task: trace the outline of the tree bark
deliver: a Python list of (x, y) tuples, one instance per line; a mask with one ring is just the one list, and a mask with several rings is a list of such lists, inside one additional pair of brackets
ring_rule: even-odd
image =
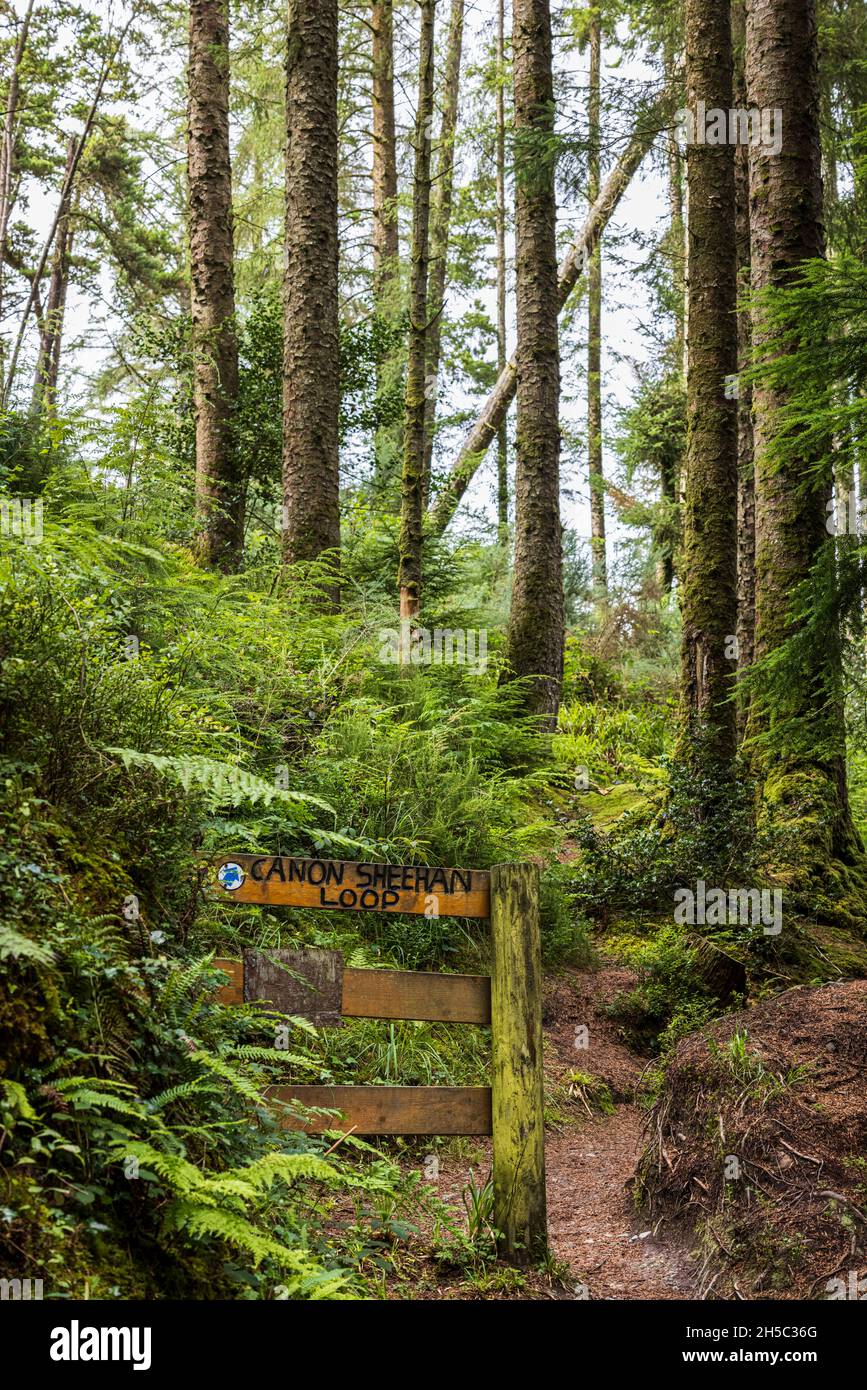
[[(641, 117), (629, 144), (609, 175), (578, 236), (559, 266), (557, 296), (558, 310), (563, 308), (576, 285), (586, 270), (589, 257), (599, 237), (615, 211), (634, 174), (672, 113), (676, 89), (667, 86)], [(506, 418), (517, 389), (517, 361), (513, 356), (506, 365), (466, 437), (446, 482), (430, 506), (428, 517), (431, 534), (440, 535), (446, 529), (487, 450)]]
[[(754, 661), (755, 601), (755, 493), (752, 406), (752, 387), (746, 375), (752, 348), (752, 321), (749, 309), (741, 301), (738, 311), (738, 351), (737, 422), (738, 436), (737, 663), (739, 673), (746, 671)], [(750, 272), (749, 156), (747, 144), (740, 143), (735, 147), (736, 241), (740, 299), (749, 294)], [(733, 0), (732, 25), (734, 52), (734, 106), (739, 109), (747, 109), (745, 66), (746, 0)], [(748, 720), (748, 700), (742, 689), (737, 700), (737, 725), (739, 740), (743, 738)]]
[(559, 311), (554, 164), (551, 143), (554, 125), (550, 0), (513, 0), (513, 57), (515, 118), (517, 365), (516, 497), (514, 577), (508, 635), (509, 665), (514, 676), (528, 678), (528, 706), (554, 726), (558, 709), (563, 665), (564, 623), (561, 529), (559, 506)]
[[(502, 375), (507, 363), (507, 279), (506, 242), (505, 57), (505, 0), (498, 0), (496, 51), (496, 205), (495, 227), (496, 241), (497, 317), (497, 364), (498, 376)], [(504, 546), (509, 542), (509, 523), (508, 444), (507, 426), (504, 418), (497, 433), (497, 502), (499, 543)]]
[[(745, 72), (750, 106), (781, 112), (783, 144), (779, 154), (758, 144), (750, 148), (751, 272), (753, 294), (790, 285), (806, 260), (824, 256), (816, 0), (748, 0)], [(797, 847), (783, 850), (800, 874), (826, 877), (829, 857), (846, 857), (856, 843), (847, 806), (839, 633), (830, 630), (793, 665), (784, 700), (778, 692), (772, 705), (760, 689), (751, 702), (751, 728), (771, 733), (771, 745), (756, 752), (755, 768), (761, 792), (760, 809), (777, 829), (796, 837)], [(771, 657), (800, 630), (792, 611), (793, 594), (808, 580), (827, 536), (825, 522), (831, 484), (815, 458), (771, 460), (778, 410), (786, 404), (787, 390), (758, 381), (753, 388), (753, 412), (756, 461), (756, 658)], [(786, 343), (770, 339), (760, 304), (754, 313), (753, 334), (759, 351), (784, 352)]]
[[(39, 331), (40, 338), (30, 415), (35, 418), (54, 408), (58, 383), (63, 320), (65, 312), (73, 239), (73, 229), (71, 223), (71, 211), (68, 200), (57, 226), (54, 254), (47, 298), (40, 316)], [(68, 141), (65, 184), (75, 156), (76, 142), (73, 138)]]
[[(339, 471), (338, 442), (340, 386), (338, 295), (338, 125), (337, 118), (338, 0), (289, 0), (286, 80), (286, 202), (284, 263), (283, 450), (284, 550), (287, 562), (310, 562), (324, 555), (337, 559), (340, 546)], [(338, 602), (337, 582), (327, 590), (331, 602)]]
[(397, 209), (398, 180), (397, 171), (395, 118), (393, 28), (393, 0), (373, 0), (371, 18), (372, 36), (373, 249), (374, 301), (378, 311), (388, 317), (393, 308), (389, 289), (397, 273), (399, 252)]
[(232, 186), (229, 140), (229, 35), (228, 0), (190, 0), (189, 18), (188, 139), (189, 229), (196, 452), (196, 495), (200, 554), (204, 562), (228, 570), (238, 567), (243, 547), (244, 487), (236, 445), (234, 425), (238, 388), (238, 353), (235, 318)]
[(455, 143), (457, 125), (464, 22), (464, 0), (452, 0), (443, 93), (443, 103), (430, 238), (430, 283), (428, 297), (427, 385), (426, 402), (423, 505), (427, 505), (430, 486), (437, 398), (437, 383), (440, 367), (443, 314), (444, 310), (450, 225), (453, 200)]
[[(672, 370), (679, 375), (685, 372), (686, 276), (686, 236), (683, 182), (683, 162), (674, 125), (666, 133), (666, 165), (669, 208), (669, 241), (675, 324)], [(676, 542), (667, 538), (660, 550), (657, 572), (659, 585), (664, 595), (670, 594), (675, 576)], [(681, 482), (676, 466), (663, 465), (660, 478), (660, 500), (667, 509), (673, 509), (678, 502)], [(675, 81), (676, 63), (673, 51), (673, 42), (669, 41), (666, 46), (665, 61), (666, 83), (673, 85)]]
[(428, 291), (431, 181), (431, 128), (433, 113), (435, 0), (419, 0), (421, 11), (420, 51), (417, 107), (415, 127), (415, 165), (414, 169), (412, 262), (410, 292), (410, 321), (405, 401), (405, 421), (399, 552), (400, 615), (402, 620), (412, 619), (420, 609), (422, 574), (422, 529), (424, 481)]
[[(587, 418), (588, 464), (591, 522), (592, 583), (597, 602), (607, 597), (607, 574), (605, 528), (605, 500), (603, 470), (601, 351), (602, 345), (602, 268), (600, 235), (589, 258), (588, 273)], [(601, 184), (601, 68), (602, 48), (601, 27), (598, 12), (594, 11), (589, 30), (590, 63), (588, 109), (588, 200), (592, 208), (598, 198)]]
[[(726, 379), (735, 375), (737, 359), (734, 149), (729, 143), (709, 144), (701, 128), (687, 145), (689, 316), (687, 334), (687, 435), (682, 577), (680, 596), (683, 630), (681, 654), (681, 755), (696, 774), (696, 798), (706, 797), (697, 814), (707, 817), (720, 784), (710, 771), (729, 772), (735, 752), (731, 646), (736, 626), (737, 419), (735, 401), (726, 395)], [(688, 110), (731, 110), (733, 81), (730, 0), (686, 0), (686, 73)]]

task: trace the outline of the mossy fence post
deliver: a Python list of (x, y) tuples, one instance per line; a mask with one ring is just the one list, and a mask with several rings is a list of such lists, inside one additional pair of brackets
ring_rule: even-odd
[(501, 1255), (512, 1263), (529, 1263), (545, 1254), (547, 1243), (544, 1137), (544, 1104), (541, 990), (542, 982), (539, 900), (539, 870), (536, 865), (512, 863), (491, 868), (490, 921), (492, 952), (491, 993), (494, 1222), (500, 1233)]

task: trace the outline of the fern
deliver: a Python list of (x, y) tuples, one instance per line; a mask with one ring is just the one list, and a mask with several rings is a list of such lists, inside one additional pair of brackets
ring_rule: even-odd
[(321, 1062), (290, 1051), (271, 1047), (252, 1045), (241, 1045), (231, 1047), (231, 1055), (245, 1061), (280, 1062), (289, 1062), (295, 1065), (312, 1069), (317, 1069), (321, 1068)]
[(243, 1098), (258, 1106), (262, 1104), (261, 1088), (235, 1069), (222, 1059), (199, 1049), (191, 1055), (191, 1060), (197, 1063), (211, 1071), (229, 1084), (234, 1091)]
[(104, 752), (120, 758), (125, 767), (148, 767), (178, 780), (186, 792), (196, 787), (205, 792), (213, 805), (236, 804), (246, 801), (268, 805), (274, 802), (282, 802), (297, 809), (306, 805), (314, 806), (331, 815), (335, 814), (333, 807), (318, 798), (306, 793), (281, 789), (274, 784), (236, 765), (198, 755), (174, 756), (153, 754), (127, 748), (105, 747)]
[(10, 957), (30, 961), (35, 964), (47, 966), (55, 961), (55, 954), (48, 948), (17, 931), (7, 924), (0, 924), (0, 961)]

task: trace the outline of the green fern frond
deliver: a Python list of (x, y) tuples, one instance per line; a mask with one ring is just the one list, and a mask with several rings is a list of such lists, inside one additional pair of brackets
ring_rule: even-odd
[(20, 1083), (9, 1080), (0, 1080), (0, 1094), (4, 1108), (17, 1113), (21, 1119), (32, 1120), (37, 1118), (36, 1112), (30, 1103), (24, 1088)]
[(30, 961), (40, 965), (51, 965), (55, 959), (54, 953), (48, 948), (17, 931), (7, 924), (0, 924), (0, 961), (10, 957), (17, 959)]
[(178, 780), (187, 792), (196, 787), (208, 794), (214, 804), (235, 804), (246, 801), (268, 805), (276, 801), (290, 805), (297, 811), (299, 807), (314, 806), (331, 815), (335, 814), (333, 808), (323, 801), (307, 793), (282, 789), (271, 782), (235, 765), (198, 755), (175, 756), (154, 754), (128, 748), (106, 747), (103, 751), (121, 759), (125, 767), (148, 767)]
[(191, 1060), (205, 1067), (225, 1081), (243, 1098), (258, 1105), (262, 1103), (261, 1088), (230, 1066), (227, 1062), (204, 1051), (200, 1050), (191, 1054)]
[(249, 1045), (240, 1045), (231, 1048), (231, 1055), (245, 1061), (284, 1062), (311, 1069), (320, 1069), (322, 1064), (320, 1060), (315, 1060), (293, 1052), (272, 1047)]
[(147, 1101), (146, 1106), (148, 1111), (154, 1114), (179, 1101), (189, 1099), (194, 1096), (212, 1094), (219, 1094), (221, 1088), (208, 1078), (199, 1076), (191, 1081), (178, 1084), (161, 1092)]
[(166, 1229), (187, 1233), (194, 1238), (215, 1237), (250, 1255), (255, 1267), (269, 1257), (281, 1267), (301, 1273), (309, 1269), (309, 1259), (265, 1235), (238, 1213), (181, 1199), (173, 1203), (166, 1215)]

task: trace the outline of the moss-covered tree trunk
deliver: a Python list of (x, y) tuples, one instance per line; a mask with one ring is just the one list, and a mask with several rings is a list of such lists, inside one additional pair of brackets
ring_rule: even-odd
[(421, 16), (418, 96), (415, 129), (412, 259), (410, 290), (410, 321), (405, 400), (405, 418), (399, 547), (400, 620), (410, 620), (418, 613), (421, 602), (426, 398), (426, 371), (428, 332), (428, 284), (430, 249), (431, 156), (431, 126), (433, 117), (435, 0), (420, 0)]
[[(607, 579), (602, 422), (602, 305), (603, 291), (601, 246), (601, 235), (590, 257), (588, 271), (587, 419), (588, 477), (590, 499), (592, 575), (594, 594), (598, 601), (607, 596)], [(601, 66), (602, 50), (601, 27), (598, 13), (594, 10), (589, 29), (588, 155), (588, 202), (593, 207), (601, 189)]]
[[(687, 431), (680, 596), (683, 627), (681, 666), (682, 757), (697, 772), (696, 795), (712, 799), (718, 784), (707, 773), (711, 767), (727, 772), (735, 755), (734, 707), (730, 700), (734, 670), (732, 644), (736, 622), (737, 421), (735, 401), (726, 395), (726, 380), (735, 374), (737, 361), (734, 150), (728, 141), (709, 143), (699, 118), (693, 137), (687, 143), (688, 220)], [(729, 0), (686, 0), (686, 74), (688, 111), (730, 110), (732, 102), (732, 50)], [(698, 806), (699, 815), (711, 808)]]
[(229, 43), (228, 0), (190, 0), (189, 19), (188, 116), (187, 154), (189, 202), (189, 236), (194, 367), (194, 395), (196, 446), (196, 501), (200, 532), (200, 552), (205, 562), (230, 570), (239, 564), (243, 543), (244, 519), (244, 479), (236, 445), (234, 425), (238, 388), (238, 352), (235, 319), (232, 184), (229, 138)]
[[(59, 378), (62, 337), (74, 240), (74, 214), (71, 189), (57, 224), (53, 259), (48, 291), (39, 325), (39, 345), (31, 404), (31, 416), (35, 419), (54, 409)], [(65, 182), (69, 183), (69, 177), (76, 151), (77, 141), (73, 137), (68, 141)]]
[[(666, 131), (666, 167), (669, 216), (668, 236), (675, 329), (671, 351), (673, 372), (679, 375), (684, 370), (685, 354), (685, 334), (686, 262), (683, 176), (683, 161), (674, 124)], [(658, 583), (664, 595), (670, 594), (674, 582), (676, 541), (671, 516), (678, 501), (680, 482), (676, 462), (665, 457), (663, 461), (660, 476), (660, 499), (665, 509), (665, 524), (663, 536), (658, 543), (660, 552), (657, 567)], [(666, 82), (674, 87), (676, 68), (673, 39), (667, 39), (665, 53)]]
[(550, 0), (514, 0), (512, 33), (515, 127), (515, 187), (517, 342), (517, 400), (514, 579), (508, 636), (509, 663), (515, 676), (533, 678), (528, 687), (530, 708), (554, 721), (559, 703), (563, 659), (564, 623), (561, 528), (559, 505), (559, 409), (558, 276), (555, 239), (556, 213), (552, 136), (554, 121)]
[(314, 560), (326, 553), (339, 554), (340, 538), (338, 439), (340, 387), (339, 380), (338, 262), (337, 0), (289, 0), (286, 78), (286, 191), (284, 272), (283, 449), (284, 551), (289, 562)]
[[(735, 148), (736, 234), (739, 303), (738, 320), (737, 426), (738, 430), (737, 655), (738, 672), (746, 672), (754, 661), (755, 614), (755, 489), (751, 383), (745, 369), (749, 366), (752, 346), (752, 318), (745, 301), (750, 285), (749, 147), (740, 141)], [(746, 0), (733, 0), (732, 25), (734, 56), (734, 106), (739, 109), (747, 108), (745, 61), (746, 19)], [(743, 738), (748, 720), (748, 699), (743, 689), (738, 692), (736, 716), (739, 740)]]
[[(757, 142), (750, 150), (751, 273), (753, 294), (790, 285), (805, 261), (824, 255), (816, 0), (749, 0), (747, 11), (746, 68), (749, 105), (781, 114), (782, 148)], [(828, 624), (787, 661), (783, 681), (760, 683), (751, 708), (751, 731), (765, 739), (756, 746), (755, 767), (761, 791), (760, 813), (780, 837), (776, 864), (797, 880), (829, 878), (829, 860), (858, 850), (847, 808), (838, 631)], [(803, 595), (827, 537), (825, 522), (831, 479), (814, 456), (773, 458), (778, 411), (787, 401), (787, 388), (760, 379), (754, 386), (753, 405), (756, 464), (756, 542), (755, 645), (757, 658), (775, 658), (794, 635), (803, 631), (792, 609), (798, 590)], [(760, 350), (778, 356), (786, 343), (770, 340), (761, 304), (754, 311), (753, 333)]]

